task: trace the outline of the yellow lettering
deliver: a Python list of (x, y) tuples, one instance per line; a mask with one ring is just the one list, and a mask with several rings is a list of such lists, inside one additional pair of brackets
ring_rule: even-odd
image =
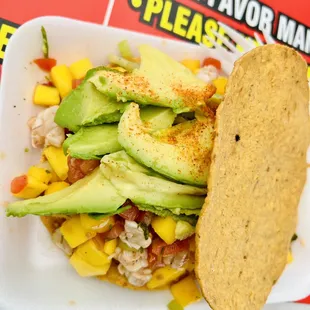
[(6, 46), (9, 40), (7, 36), (9, 34), (13, 34), (16, 30), (17, 29), (13, 27), (5, 24), (2, 24), (1, 28), (0, 29), (0, 59), (2, 59), (4, 58), (4, 54), (3, 47)]
[(308, 66), (307, 75), (310, 80), (310, 66)]
[(185, 37), (186, 35), (186, 29), (182, 28), (185, 26), (185, 28), (188, 24), (188, 17), (190, 16), (191, 12), (190, 8), (179, 6), (177, 10), (174, 28), (173, 31), (176, 34), (180, 36)]
[(171, 11), (172, 6), (172, 2), (168, 1), (166, 1), (161, 18), (160, 25), (160, 27), (169, 31), (172, 31), (173, 27), (173, 25), (170, 21), (169, 23), (169, 18)]
[(218, 30), (218, 26), (217, 22), (213, 19), (208, 19), (205, 24), (204, 28), (206, 35), (207, 36), (203, 36), (202, 40), (203, 44), (204, 44), (208, 47), (213, 47), (213, 44), (207, 39), (210, 38), (216, 40), (215, 36), (211, 30), (216, 31)]
[(188, 40), (192, 40), (194, 36), (196, 44), (197, 43), (200, 43), (202, 39), (202, 30), (203, 18), (201, 14), (197, 13), (193, 16), (193, 17), (192, 21), (187, 32), (186, 37)]
[(162, 11), (163, 7), (163, 0), (148, 0), (146, 6), (143, 19), (148, 22), (150, 22), (153, 15), (154, 14), (158, 14)]
[(142, 0), (131, 0), (131, 2), (133, 6), (133, 7), (137, 8), (141, 7), (142, 3)]

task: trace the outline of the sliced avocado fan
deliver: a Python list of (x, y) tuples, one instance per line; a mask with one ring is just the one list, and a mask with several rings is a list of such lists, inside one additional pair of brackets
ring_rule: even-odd
[(208, 100), (215, 92), (215, 87), (211, 84), (207, 84), (203, 81), (199, 79), (187, 68), (169, 56), (150, 46), (146, 45), (141, 45), (139, 49), (141, 58), (141, 67), (130, 72), (121, 72), (108, 68), (104, 68), (96, 71), (89, 81), (94, 84), (99, 91), (113, 99), (123, 102), (134, 101), (143, 105), (152, 105), (172, 108), (175, 113), (179, 113), (193, 111), (202, 106), (205, 106)]
[(103, 157), (101, 167), (96, 169), (89, 175), (70, 186), (60, 191), (49, 195), (11, 203), (6, 209), (7, 216), (16, 216), (21, 217), (28, 214), (39, 215), (73, 214), (88, 213), (94, 213), (108, 215), (118, 214), (122, 209), (120, 210), (127, 199), (131, 199), (137, 205), (141, 204), (150, 205), (158, 212), (163, 212), (167, 209), (171, 213), (180, 216), (184, 219), (188, 215), (191, 219), (199, 213), (204, 201), (206, 193), (206, 189), (198, 188), (191, 186), (178, 184), (164, 178), (152, 171), (138, 164), (123, 151), (120, 151)]
[[(64, 152), (72, 157), (88, 160), (89, 159), (101, 159), (103, 155), (113, 153), (121, 150), (122, 148), (118, 141), (118, 128), (117, 124), (105, 124), (101, 125), (88, 127), (81, 127), (76, 134), (69, 134), (63, 145)], [(150, 106), (142, 109), (141, 114), (141, 118), (144, 122), (144, 125), (152, 132), (162, 129), (166, 129), (171, 127), (174, 121), (176, 115), (170, 108), (154, 107)]]
[(88, 81), (98, 71), (102, 70), (103, 67), (99, 67), (94, 69), (89, 70), (85, 78), (81, 84), (64, 98), (57, 111), (55, 117), (55, 121), (60, 127), (67, 128), (71, 131), (76, 132), (82, 126), (92, 126), (101, 124), (118, 122), (121, 116), (121, 112), (124, 108), (124, 104), (118, 103), (114, 100), (97, 91), (93, 84)]
[(203, 121), (196, 120), (190, 121), (186, 121), (177, 125), (154, 134), (151, 134), (140, 118), (138, 104), (132, 102), (126, 109), (119, 123), (119, 142), (128, 154), (134, 158), (135, 160), (165, 176), (184, 183), (202, 186), (206, 186), (211, 158), (211, 152), (213, 145), (214, 133), (213, 120), (207, 118)]
[(167, 179), (155, 172), (139, 164), (124, 151), (120, 151), (103, 157), (101, 161), (100, 169), (105, 177), (111, 182), (121, 195), (124, 195), (136, 204), (146, 204), (162, 208), (168, 209), (175, 214), (181, 214), (184, 208), (186, 211), (193, 210), (191, 214), (197, 214), (196, 211), (201, 208), (204, 202), (207, 191), (205, 188), (200, 188), (188, 185), (179, 184)]

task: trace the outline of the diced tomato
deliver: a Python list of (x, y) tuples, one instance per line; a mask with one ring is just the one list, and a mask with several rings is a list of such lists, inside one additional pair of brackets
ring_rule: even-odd
[(127, 206), (130, 205), (131, 207), (131, 208), (119, 214), (119, 216), (125, 219), (126, 220), (130, 221), (134, 221), (138, 218), (139, 214), (139, 209), (129, 200), (127, 200), (124, 204), (123, 206)]
[(163, 256), (166, 256), (178, 253), (184, 251), (188, 251), (189, 249), (189, 240), (187, 239), (183, 240), (179, 240), (170, 245), (167, 245), (163, 250)]
[(157, 260), (157, 254), (156, 256), (153, 252), (152, 254), (152, 247), (148, 247), (147, 251), (148, 253), (148, 264), (150, 268), (152, 268), (156, 262)]
[(83, 80), (84, 79), (74, 79), (72, 82), (72, 88), (74, 89), (80, 85)]
[(204, 59), (203, 63), (203, 67), (206, 66), (211, 65), (215, 67), (219, 70), (221, 70), (221, 63), (220, 61), (216, 59), (211, 57), (208, 57)]
[(38, 67), (44, 71), (50, 72), (50, 71), (56, 64), (57, 63), (55, 59), (51, 58), (39, 58), (41, 59), (36, 59), (35, 58), (34, 63), (39, 66)]
[(152, 219), (153, 216), (151, 212), (145, 211), (140, 211), (139, 215), (136, 220), (138, 221), (136, 222), (141, 222), (146, 224), (148, 227), (151, 223)]
[(151, 248), (152, 253), (158, 256), (162, 254), (163, 250), (167, 245), (163, 240), (159, 238), (155, 238), (152, 243)]
[(107, 239), (111, 240), (112, 239), (116, 239), (124, 230), (124, 224), (120, 222), (116, 222), (114, 226), (111, 229), (111, 230), (106, 233), (104, 237)]
[(100, 165), (100, 160), (82, 160), (82, 162), (80, 164), (80, 170), (85, 174), (89, 174), (91, 172)]
[(83, 178), (97, 167), (99, 166), (100, 162), (99, 160), (85, 160), (73, 158), (69, 156), (68, 157), (68, 161), (67, 159), (69, 169), (68, 172), (68, 181), (72, 184), (79, 180)]
[(27, 185), (27, 177), (26, 175), (22, 175), (14, 178), (11, 183), (11, 192), (14, 194), (16, 194), (22, 191)]

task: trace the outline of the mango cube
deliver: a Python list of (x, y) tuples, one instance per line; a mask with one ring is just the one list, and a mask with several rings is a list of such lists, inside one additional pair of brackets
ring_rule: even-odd
[(47, 186), (49, 187), (46, 189), (44, 194), (47, 195), (48, 195), (61, 190), (65, 188), (70, 186), (70, 184), (66, 182), (62, 181), (60, 182), (54, 182)]
[(190, 275), (176, 283), (171, 286), (171, 291), (173, 296), (177, 303), (184, 307), (192, 303), (199, 301), (202, 297), (193, 277), (193, 276)]
[(101, 266), (110, 263), (109, 255), (103, 252), (103, 249), (104, 243), (99, 237), (95, 237), (78, 246), (75, 252), (75, 253), (88, 263), (94, 266)]
[(89, 216), (88, 214), (82, 214), (80, 215), (81, 221), (81, 223), (84, 228), (91, 231), (95, 231), (99, 233), (103, 233), (106, 232), (112, 228), (115, 223), (114, 217), (113, 216), (109, 217), (104, 217), (98, 220)]
[(103, 247), (103, 250), (106, 254), (111, 255), (114, 253), (117, 246), (117, 239), (111, 239), (113, 240), (106, 241)]
[(147, 287), (150, 289), (155, 289), (169, 284), (174, 281), (175, 281), (186, 272), (185, 268), (174, 269), (168, 266), (166, 266), (156, 270), (153, 274), (152, 279), (147, 283)]
[(37, 85), (34, 92), (33, 100), (34, 104), (38, 105), (49, 106), (58, 105), (60, 102), (60, 95), (58, 90), (54, 87), (43, 85)]
[(185, 59), (181, 61), (182, 64), (189, 69), (194, 73), (198, 71), (196, 70), (200, 68), (200, 60), (194, 59)]
[[(18, 198), (27, 199), (34, 198), (38, 197), (41, 193), (45, 191), (47, 187), (47, 185), (42, 182), (38, 180), (32, 176), (27, 175), (26, 177), (25, 175), (26, 181), (25, 185), (23, 189), (17, 193), (13, 193), (14, 196)], [(12, 182), (12, 183), (16, 180), (19, 178), (15, 178)]]
[(93, 67), (93, 66), (91, 62), (88, 58), (84, 58), (71, 64), (69, 68), (74, 79), (80, 79), (84, 78), (88, 70), (92, 69)]
[(53, 146), (49, 146), (44, 150), (44, 154), (53, 170), (54, 170), (60, 180), (64, 180), (67, 179), (68, 175), (68, 169), (67, 158), (64, 153), (62, 148), (57, 148)]
[(72, 82), (73, 80), (72, 75), (69, 69), (66, 65), (55, 65), (51, 70), (51, 78), (53, 83), (59, 91), (61, 98), (64, 98), (72, 89)]
[(111, 261), (107, 264), (99, 266), (94, 266), (90, 264), (87, 262), (75, 252), (71, 257), (70, 260), (71, 265), (74, 267), (78, 274), (82, 277), (89, 277), (94, 276), (105, 275), (108, 271), (111, 265)]
[(51, 174), (51, 180), (50, 181), (51, 183), (60, 181), (59, 177), (57, 175), (54, 170), (51, 169), (49, 170)]
[(60, 229), (61, 232), (64, 238), (70, 246), (72, 248), (74, 248), (94, 237), (96, 236), (96, 232), (91, 232), (85, 229), (81, 224), (80, 217), (77, 215), (65, 221), (62, 225)]
[(217, 91), (216, 89), (216, 94), (221, 95), (223, 96), (225, 93), (226, 86), (227, 82), (227, 78), (223, 77), (218, 77), (217, 79), (213, 80), (213, 85), (216, 87)]
[(50, 181), (52, 177), (52, 174), (48, 171), (46, 169), (34, 166), (31, 166), (28, 171), (27, 174), (29, 176), (31, 176), (35, 178), (39, 181), (45, 184), (48, 184)]
[(157, 216), (159, 217), (155, 217), (152, 221), (152, 227), (162, 240), (164, 240), (167, 244), (171, 244), (175, 242), (176, 238), (175, 233), (176, 225), (176, 221), (171, 217), (166, 217), (166, 218)]

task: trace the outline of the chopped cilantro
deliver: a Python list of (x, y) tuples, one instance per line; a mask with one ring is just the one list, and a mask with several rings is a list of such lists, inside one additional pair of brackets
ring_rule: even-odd
[(30, 152), (29, 151), (29, 148), (25, 148), (24, 151), (26, 153)]
[(45, 28), (42, 25), (41, 29), (42, 37), (43, 40), (42, 49), (44, 57), (44, 58), (48, 58), (49, 56), (49, 48), (47, 36)]
[(138, 224), (138, 227), (142, 227), (140, 228), (142, 229), (144, 233), (144, 237), (146, 241), (149, 237), (149, 231), (148, 226), (144, 223), (142, 222)]

